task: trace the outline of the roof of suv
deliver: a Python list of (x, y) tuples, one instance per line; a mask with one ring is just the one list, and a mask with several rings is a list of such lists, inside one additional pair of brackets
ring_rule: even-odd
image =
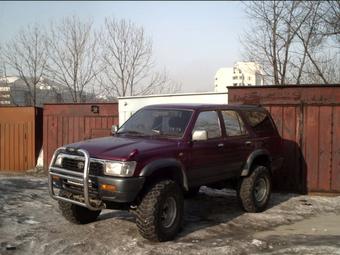
[(184, 103), (182, 104), (160, 104), (150, 105), (143, 108), (150, 109), (157, 108), (178, 109), (203, 110), (220, 109), (256, 109), (261, 110), (265, 109), (258, 105), (250, 105), (230, 104), (202, 104)]

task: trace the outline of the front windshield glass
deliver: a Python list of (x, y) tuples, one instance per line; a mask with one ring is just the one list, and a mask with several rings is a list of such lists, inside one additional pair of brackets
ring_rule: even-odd
[(186, 110), (160, 109), (145, 109), (139, 111), (127, 120), (122, 127), (118, 130), (117, 134), (123, 134), (141, 136), (160, 136), (174, 138), (181, 138), (183, 135), (192, 114), (192, 111)]

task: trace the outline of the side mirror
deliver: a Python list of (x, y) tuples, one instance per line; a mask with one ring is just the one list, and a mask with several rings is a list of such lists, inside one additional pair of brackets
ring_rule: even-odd
[(112, 125), (111, 130), (111, 134), (114, 135), (118, 130), (118, 126), (116, 125)]
[(208, 135), (206, 130), (196, 130), (192, 135), (192, 140), (195, 141), (199, 141), (206, 140), (208, 139)]

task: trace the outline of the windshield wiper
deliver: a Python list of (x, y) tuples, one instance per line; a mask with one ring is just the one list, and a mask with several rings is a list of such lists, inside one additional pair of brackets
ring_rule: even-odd
[(153, 136), (157, 136), (162, 135), (162, 132), (161, 131), (156, 129), (152, 129), (151, 131), (153, 132), (152, 135)]
[(117, 134), (124, 134), (139, 135), (146, 135), (144, 133), (137, 131), (131, 130), (127, 130), (125, 131), (117, 132)]

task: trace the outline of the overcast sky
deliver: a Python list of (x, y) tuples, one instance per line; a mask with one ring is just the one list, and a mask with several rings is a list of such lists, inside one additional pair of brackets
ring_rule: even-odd
[(182, 92), (213, 91), (213, 78), (218, 68), (232, 66), (234, 62), (242, 60), (241, 55), (241, 46), (239, 38), (246, 27), (247, 22), (242, 3), (238, 2), (130, 2), (39, 2), (0, 2), (0, 44), (9, 39), (19, 31), (21, 27), (34, 22), (47, 25), (51, 19), (56, 20), (69, 15), (76, 15), (83, 19), (92, 19), (96, 28), (102, 25), (105, 17), (112, 16), (119, 18), (127, 18), (144, 27), (147, 33), (153, 40), (154, 54), (158, 69), (166, 68), (170, 76), (174, 80), (182, 83)]

